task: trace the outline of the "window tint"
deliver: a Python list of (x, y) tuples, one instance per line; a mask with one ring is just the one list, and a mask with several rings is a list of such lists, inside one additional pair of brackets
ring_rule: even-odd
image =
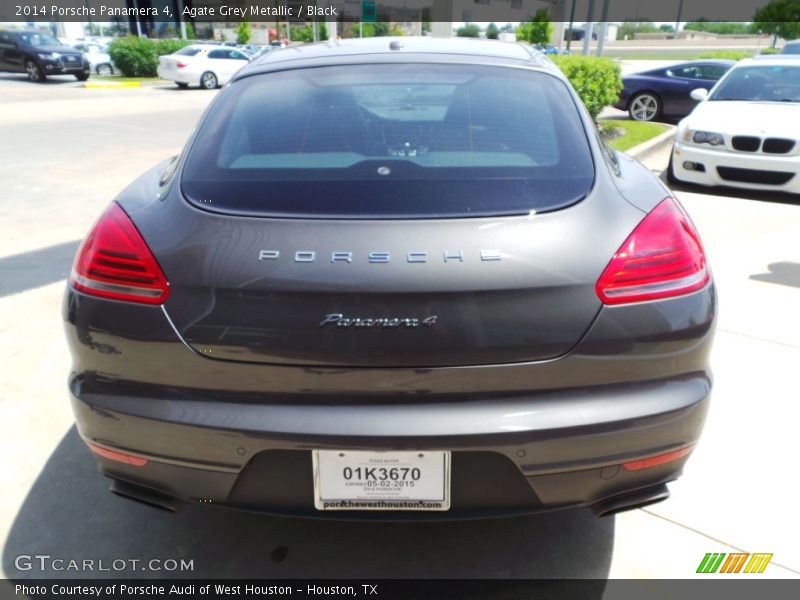
[(61, 44), (58, 40), (49, 35), (41, 33), (36, 33), (20, 32), (18, 35), (21, 41), (26, 44), (34, 47), (51, 46), (60, 46)]
[(228, 59), (228, 50), (216, 49), (218, 50), (212, 50), (208, 55), (208, 59)]
[(192, 147), (183, 176), (183, 192), (206, 208), (281, 215), (360, 217), (380, 216), (399, 217), (524, 213), (561, 207), (581, 199), (592, 185), (594, 173), (588, 142), (574, 102), (563, 82), (547, 74), (523, 69), (453, 65), (383, 64), (306, 69), (249, 77), (239, 81), (215, 102)]
[(776, 66), (751, 66), (734, 68), (718, 85), (710, 99), (716, 101), (730, 101), (734, 100), (765, 101), (800, 102), (800, 65), (794, 66), (774, 65)]
[(202, 51), (200, 48), (192, 47), (186, 47), (174, 53), (177, 55), (188, 56), (195, 56)]
[(727, 72), (728, 68), (720, 65), (698, 64), (670, 69), (668, 73), (672, 76), (690, 79), (718, 80)]
[(781, 53), (786, 54), (800, 54), (800, 44), (793, 43), (785, 45), (781, 52)]
[(701, 78), (709, 80), (718, 80), (727, 72), (728, 68), (720, 65), (701, 65), (700, 68)]
[(248, 57), (246, 55), (239, 51), (230, 51), (229, 56), (231, 59), (238, 60), (244, 60), (249, 61)]

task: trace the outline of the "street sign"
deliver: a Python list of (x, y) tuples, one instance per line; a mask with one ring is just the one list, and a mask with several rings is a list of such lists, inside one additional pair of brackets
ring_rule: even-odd
[(373, 1), (362, 1), (361, 21), (366, 22), (376, 22), (376, 3)]

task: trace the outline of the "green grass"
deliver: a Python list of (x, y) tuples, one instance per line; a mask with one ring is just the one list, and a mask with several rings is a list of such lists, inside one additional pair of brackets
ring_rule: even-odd
[[(693, 60), (707, 58), (718, 58), (723, 59), (738, 60), (751, 57), (756, 54), (757, 50), (735, 50), (727, 49), (711, 51), (687, 48), (688, 49), (664, 50), (649, 50), (642, 48), (634, 48), (627, 50), (619, 49), (605, 50), (604, 56), (612, 59), (631, 60)], [(763, 47), (762, 51), (767, 49)]]
[(624, 130), (624, 134), (613, 138), (607, 143), (613, 148), (622, 151), (626, 151), (657, 136), (666, 131), (667, 127), (661, 124), (628, 120), (617, 120), (605, 119), (600, 121), (601, 130), (604, 135), (609, 131), (614, 130)]
[(623, 50), (608, 50), (604, 52), (603, 56), (614, 59), (629, 60), (690, 60), (697, 59), (702, 52), (697, 50), (687, 50), (683, 51), (679, 50), (672, 51), (656, 50), (650, 51), (638, 49), (633, 49), (629, 51)]
[(724, 50), (720, 51), (711, 51), (702, 53), (698, 58), (707, 59), (724, 59), (738, 61), (747, 58), (751, 58), (754, 54), (753, 52), (741, 50)]
[(139, 82), (158, 81), (162, 81), (159, 77), (126, 77), (113, 75), (109, 76), (103, 76), (92, 74), (90, 80), (106, 82)]

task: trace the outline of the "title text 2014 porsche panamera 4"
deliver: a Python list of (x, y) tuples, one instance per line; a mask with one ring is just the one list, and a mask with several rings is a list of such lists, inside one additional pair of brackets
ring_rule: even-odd
[(549, 60), (521, 45), (489, 42), (386, 38), (306, 46), (272, 54), (244, 68), (216, 97), (180, 157), (141, 176), (111, 204), (78, 251), (63, 307), (73, 364), (69, 387), (80, 433), (119, 494), (167, 507), (189, 500), (271, 513), (338, 518), (431, 519), (508, 515), (584, 505), (603, 515), (664, 499), (700, 435), (712, 388), (708, 360), (717, 301), (702, 246), (690, 219), (664, 186), (640, 164), (603, 146), (576, 94)]

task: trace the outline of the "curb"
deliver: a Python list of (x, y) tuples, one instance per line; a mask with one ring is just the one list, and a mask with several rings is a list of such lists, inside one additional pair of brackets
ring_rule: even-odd
[(166, 80), (157, 79), (155, 80), (129, 81), (117, 82), (108, 80), (100, 81), (88, 81), (82, 84), (82, 87), (90, 89), (107, 89), (130, 88), (140, 88), (160, 86), (172, 83)]
[(88, 89), (107, 89), (130, 88), (136, 88), (141, 87), (141, 82), (84, 82), (84, 87)]
[(671, 146), (674, 140), (675, 134), (677, 127), (673, 125), (666, 124), (668, 128), (665, 132), (647, 141), (632, 148), (625, 152), (627, 154), (638, 161), (643, 162), (649, 157), (662, 151), (666, 148)]

